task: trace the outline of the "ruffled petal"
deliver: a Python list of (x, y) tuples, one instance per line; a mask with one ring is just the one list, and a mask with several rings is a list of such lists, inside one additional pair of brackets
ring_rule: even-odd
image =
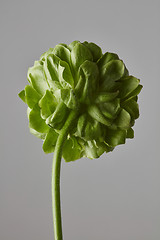
[(66, 162), (74, 161), (81, 158), (82, 157), (83, 149), (78, 142), (77, 138), (73, 137), (71, 137), (67, 139), (64, 144), (63, 149), (63, 157)]
[(71, 62), (73, 69), (75, 77), (76, 75), (77, 77), (77, 73), (80, 66), (83, 62), (87, 60), (92, 61), (93, 59), (92, 53), (91, 52), (86, 46), (79, 42), (77, 43), (76, 43), (71, 52)]
[(65, 46), (61, 44), (57, 44), (59, 45), (56, 45), (53, 51), (53, 53), (63, 61), (68, 62), (66, 63), (70, 64), (70, 50)]
[(98, 89), (99, 84), (98, 79), (99, 81), (99, 72), (96, 63), (86, 60), (80, 67), (78, 72), (79, 80), (75, 89), (75, 93), (76, 93), (78, 97), (80, 102), (84, 102), (85, 104), (89, 104), (92, 100), (93, 99), (97, 89)]
[(55, 146), (57, 141), (58, 135), (58, 133), (53, 130), (55, 129), (51, 128), (47, 134), (44, 140), (43, 147), (43, 151), (46, 153), (50, 153), (54, 152)]
[(55, 97), (48, 89), (46, 92), (39, 102), (39, 106), (41, 110), (40, 109), (41, 117), (44, 119), (48, 118), (55, 110), (57, 106), (58, 103), (56, 98)]
[(39, 101), (41, 97), (39, 93), (38, 95), (38, 93), (32, 86), (28, 85), (25, 87), (25, 100), (29, 107), (30, 108), (32, 109), (38, 102)]
[(36, 107), (32, 109), (29, 114), (29, 127), (35, 130), (40, 133), (47, 133), (49, 130), (49, 126), (44, 122), (46, 121), (42, 119), (40, 115), (40, 109), (37, 107)]
[(89, 44), (86, 40), (83, 44), (87, 47), (88, 47), (88, 48), (91, 52), (93, 57), (93, 61), (96, 62), (97, 62), (100, 57), (101, 59), (102, 53), (102, 51), (100, 47), (94, 43), (90, 42)]
[(123, 76), (124, 72), (124, 65), (122, 61), (120, 60), (114, 60), (110, 61), (101, 68), (100, 73), (100, 89), (103, 91), (111, 91), (117, 86), (117, 82), (116, 81), (120, 79)]

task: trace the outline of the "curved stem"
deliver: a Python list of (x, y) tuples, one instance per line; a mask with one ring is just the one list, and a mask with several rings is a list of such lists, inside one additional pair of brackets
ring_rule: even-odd
[(54, 235), (54, 239), (57, 240), (61, 240), (63, 239), (62, 232), (61, 213), (60, 196), (60, 173), (61, 163), (62, 151), (63, 145), (66, 139), (69, 132), (70, 128), (73, 124), (75, 119), (76, 119), (77, 113), (76, 111), (71, 111), (73, 112), (70, 112), (69, 116), (60, 132), (56, 145), (53, 159), (52, 172), (52, 205), (53, 217)]

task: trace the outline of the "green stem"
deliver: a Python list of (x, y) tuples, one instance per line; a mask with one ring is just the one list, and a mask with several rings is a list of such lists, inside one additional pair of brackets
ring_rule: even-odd
[(54, 155), (52, 169), (52, 203), (53, 217), (54, 235), (54, 239), (57, 240), (62, 240), (63, 238), (62, 233), (61, 214), (60, 195), (60, 173), (61, 163), (62, 151), (63, 145), (66, 139), (69, 132), (70, 128), (73, 124), (76, 118), (77, 114), (77, 112), (75, 111), (71, 111), (73, 112), (70, 112), (69, 116), (60, 132), (56, 145)]

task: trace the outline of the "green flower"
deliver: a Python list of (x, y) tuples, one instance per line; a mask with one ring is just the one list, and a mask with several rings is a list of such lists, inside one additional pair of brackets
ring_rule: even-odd
[(50, 49), (41, 56), (39, 61), (35, 61), (34, 66), (28, 69), (28, 79), (29, 83), (24, 90), (19, 93), (20, 98), (28, 105), (28, 115), (30, 132), (43, 140), (43, 149), (45, 153), (49, 153), (54, 152), (55, 147), (60, 131), (64, 125), (67, 118), (71, 111), (78, 111), (77, 117), (68, 135), (63, 147), (63, 158), (67, 161), (72, 161), (83, 157), (87, 157), (92, 159), (100, 157), (103, 153), (112, 151), (117, 145), (125, 143), (126, 138), (134, 138), (134, 132), (132, 128), (139, 115), (139, 108), (137, 103), (138, 95), (143, 87), (139, 83), (139, 79), (130, 75), (123, 61), (119, 59), (117, 54), (107, 52), (103, 55), (101, 48), (93, 43), (75, 41), (68, 45), (64, 44), (60, 44)]

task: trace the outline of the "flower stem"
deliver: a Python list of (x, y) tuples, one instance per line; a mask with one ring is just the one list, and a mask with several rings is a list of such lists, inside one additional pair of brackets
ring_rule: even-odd
[(61, 161), (63, 145), (66, 139), (70, 129), (74, 123), (75, 120), (77, 116), (77, 112), (75, 111), (71, 111), (63, 127), (60, 132), (56, 145), (53, 159), (52, 172), (52, 205), (53, 217), (54, 235), (54, 239), (57, 240), (62, 240), (63, 238), (62, 231), (61, 214), (60, 195), (60, 175)]

